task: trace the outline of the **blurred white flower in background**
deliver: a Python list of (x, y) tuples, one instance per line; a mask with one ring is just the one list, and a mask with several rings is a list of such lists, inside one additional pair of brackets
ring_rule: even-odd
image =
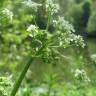
[(86, 72), (82, 69), (83, 70), (77, 69), (76, 68), (74, 76), (77, 77), (80, 75), (86, 74), (84, 73)]
[(75, 72), (74, 77), (80, 80), (84, 80), (86, 82), (90, 82), (91, 81), (89, 77), (87, 75), (86, 71), (83, 69), (76, 69)]
[(36, 30), (38, 28), (36, 26), (31, 24), (27, 29), (28, 32), (31, 32)]
[(35, 7), (42, 6), (42, 4), (40, 4), (36, 3), (31, 0), (26, 0), (23, 2), (22, 3), (29, 7)]
[(92, 60), (93, 61), (96, 63), (96, 54), (93, 54), (90, 56)]
[(8, 9), (6, 8), (2, 10), (2, 13), (8, 17), (6, 18), (9, 18), (12, 22), (13, 16), (13, 12), (12, 12)]

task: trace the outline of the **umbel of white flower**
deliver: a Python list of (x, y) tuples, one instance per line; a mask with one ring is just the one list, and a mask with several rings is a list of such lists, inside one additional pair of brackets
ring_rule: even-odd
[[(72, 25), (62, 17), (58, 16), (58, 18), (56, 18), (50, 22), (50, 20), (47, 23), (49, 26), (50, 24), (51, 23), (54, 27), (55, 28), (53, 33), (48, 32), (47, 28), (44, 30), (41, 29), (37, 26), (32, 24), (28, 26), (27, 30), (26, 31), (28, 32), (28, 36), (32, 37), (32, 45), (31, 47), (33, 52), (37, 53), (37, 52), (41, 51), (39, 55), (40, 57), (41, 55), (40, 59), (41, 58), (45, 61), (43, 62), (52, 63), (56, 63), (54, 62), (58, 59), (55, 58), (61, 58), (59, 57), (65, 58), (64, 54), (62, 54), (59, 50), (58, 52), (58, 48), (62, 48), (64, 49), (70, 47), (71, 44), (71, 46), (74, 45), (79, 46), (83, 48), (84, 48), (85, 45), (84, 42), (83, 38), (81, 36), (77, 35), (74, 34), (75, 31)], [(53, 10), (53, 6), (52, 8), (51, 6), (52, 9), (48, 8), (52, 5), (51, 4), (49, 1), (48, 4), (51, 5), (47, 8), (51, 10), (47, 10), (49, 11)], [(51, 12), (47, 12), (51, 15), (49, 17), (53, 15), (49, 13)], [(47, 27), (49, 27), (48, 25)], [(54, 57), (53, 55), (54, 53)], [(42, 50), (39, 50), (40, 49)]]
[(6, 15), (7, 19), (8, 17), (11, 22), (13, 18), (13, 13), (8, 9), (6, 8), (2, 10), (2, 14)]

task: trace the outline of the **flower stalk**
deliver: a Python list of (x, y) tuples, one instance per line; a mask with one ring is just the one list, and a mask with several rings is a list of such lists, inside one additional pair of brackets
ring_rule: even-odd
[(28, 62), (25, 66), (20, 75), (17, 81), (14, 86), (10, 96), (15, 96), (24, 78), (28, 70), (34, 59), (34, 57), (31, 57)]

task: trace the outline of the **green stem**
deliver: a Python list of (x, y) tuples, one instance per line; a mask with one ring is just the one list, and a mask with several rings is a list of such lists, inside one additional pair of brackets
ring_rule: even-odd
[(24, 78), (27, 72), (27, 71), (29, 68), (34, 59), (35, 58), (31, 57), (27, 64), (25, 66), (18, 79), (16, 83), (15, 84), (10, 96), (15, 96), (22, 82), (22, 81)]
[(49, 12), (48, 16), (48, 20), (46, 30), (47, 32), (50, 24), (51, 16), (51, 12)]

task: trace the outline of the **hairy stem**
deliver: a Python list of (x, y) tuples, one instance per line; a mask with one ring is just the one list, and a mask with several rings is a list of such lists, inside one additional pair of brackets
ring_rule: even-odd
[(20, 75), (17, 81), (14, 86), (10, 96), (15, 96), (22, 82), (22, 81), (24, 78), (30, 66), (34, 59), (35, 58), (31, 57), (28, 62), (25, 66)]

